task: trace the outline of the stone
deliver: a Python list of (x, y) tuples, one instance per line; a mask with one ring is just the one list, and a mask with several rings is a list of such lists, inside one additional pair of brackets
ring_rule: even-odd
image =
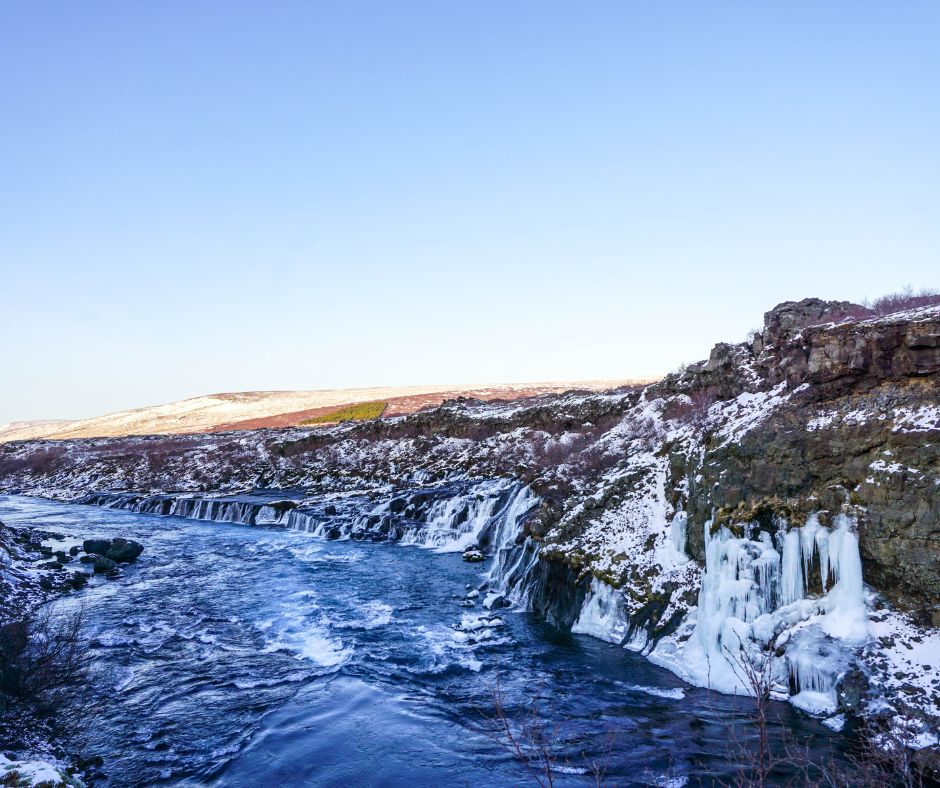
[(103, 554), (108, 558), (117, 563), (125, 563), (133, 561), (142, 553), (144, 549), (142, 545), (137, 542), (123, 538), (118, 537), (112, 541), (110, 548)]
[(840, 711), (856, 713), (862, 710), (866, 702), (870, 689), (869, 679), (864, 672), (857, 668), (849, 671), (839, 680), (836, 689), (837, 700)]
[(82, 572), (75, 572), (68, 581), (74, 590), (80, 590), (86, 586), (88, 582), (88, 576)]
[(83, 548), (86, 553), (94, 553), (102, 556), (106, 555), (112, 544), (111, 540), (107, 539), (87, 539), (83, 541)]
[(116, 562), (111, 559), (104, 556), (97, 556), (94, 562), (94, 571), (97, 573), (109, 572), (115, 569), (117, 565)]

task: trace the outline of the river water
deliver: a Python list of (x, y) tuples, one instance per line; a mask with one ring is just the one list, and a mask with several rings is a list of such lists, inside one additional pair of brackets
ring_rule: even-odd
[[(93, 536), (126, 536), (143, 543), (146, 552), (115, 579), (96, 577), (87, 589), (58, 603), (62, 607), (85, 605), (89, 640), (110, 700), (88, 728), (85, 752), (105, 758), (106, 785), (335, 786), (536, 785), (531, 769), (541, 763), (536, 742), (542, 738), (552, 760), (556, 785), (595, 784), (594, 770), (604, 771), (605, 784), (677, 786), (730, 778), (736, 768), (728, 753), (748, 741), (751, 702), (693, 688), (624, 648), (554, 629), (522, 610), (487, 611), (466, 593), (479, 585), (488, 565), (464, 563), (459, 554), (380, 541), (326, 540), (305, 531), (193, 520), (9, 496), (0, 498), (0, 520), (62, 533), (68, 545)], [(816, 747), (833, 734), (784, 704), (775, 704), (772, 735), (778, 741), (785, 730)], [(532, 761), (511, 754), (495, 729), (506, 722)], [(498, 698), (506, 712), (494, 711)]]

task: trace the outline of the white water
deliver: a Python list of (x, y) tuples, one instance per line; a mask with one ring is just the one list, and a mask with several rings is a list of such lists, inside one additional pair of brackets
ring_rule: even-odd
[(516, 544), (521, 530), (520, 519), (535, 506), (538, 500), (527, 487), (521, 487), (507, 506), (506, 514), (497, 524), (492, 537), (492, 541), (495, 557), (485, 577), (485, 584), (491, 592), (502, 596), (515, 604), (525, 605), (528, 601), (529, 587), (527, 583), (531, 576), (531, 572), (538, 560), (539, 545), (530, 538), (526, 538), (522, 544)]
[[(711, 535), (711, 522), (705, 525), (706, 563), (697, 606), (684, 626), (688, 639), (664, 638), (648, 656), (692, 683), (734, 693), (748, 693), (744, 665), (758, 662), (782, 644), (786, 655), (771, 658), (772, 676), (780, 697), (793, 690), (793, 702), (816, 713), (835, 709), (835, 684), (850, 663), (851, 649), (869, 636), (858, 541), (853, 520), (843, 514), (835, 518), (831, 529), (822, 526), (815, 514), (801, 527), (788, 529), (783, 522), (775, 535), (761, 530), (755, 536), (753, 523), (740, 538), (724, 528)], [(532, 571), (538, 561), (539, 545), (530, 538), (518, 544), (522, 518), (538, 501), (527, 488), (512, 481), (494, 480), (471, 485), (431, 501), (418, 520), (392, 517), (391, 501), (383, 501), (356, 521), (342, 518), (340, 535), (366, 534), (445, 552), (462, 550), (486, 538), (495, 557), (483, 582), (490, 598), (502, 596), (514, 604), (527, 605)], [(258, 502), (162, 496), (143, 498), (130, 496), (101, 504), (156, 513), (251, 524), (278, 523), (325, 538), (338, 524), (320, 512), (289, 509)], [(647, 646), (647, 632), (631, 630), (621, 593), (594, 579), (572, 630), (612, 642), (624, 643), (635, 651)], [(670, 563), (686, 563), (687, 518), (681, 511), (672, 520), (668, 543)], [(316, 649), (340, 659), (342, 655), (317, 642)]]

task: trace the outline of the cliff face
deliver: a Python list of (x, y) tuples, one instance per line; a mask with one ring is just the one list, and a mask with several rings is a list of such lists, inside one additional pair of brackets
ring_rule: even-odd
[[(756, 517), (795, 517), (819, 510), (835, 513), (850, 505), (856, 510), (866, 579), (896, 602), (935, 618), (940, 592), (940, 310), (928, 308), (881, 318), (805, 327), (801, 323), (844, 316), (851, 305), (813, 301), (785, 304), (766, 314), (764, 335), (737, 349), (745, 364), (726, 365), (717, 382), (702, 373), (692, 380), (668, 380), (664, 388), (738, 386), (739, 396), (772, 394), (778, 401), (756, 427), (737, 432), (730, 441), (719, 420), (715, 430), (704, 430), (700, 453), (690, 462), (686, 445), (671, 446), (671, 474), (686, 481), (690, 494), (673, 496), (674, 505), (686, 505), (691, 515), (690, 547), (696, 558), (704, 559), (702, 524), (714, 515), (716, 522), (745, 522)], [(748, 366), (757, 373), (745, 389), (734, 379)]]

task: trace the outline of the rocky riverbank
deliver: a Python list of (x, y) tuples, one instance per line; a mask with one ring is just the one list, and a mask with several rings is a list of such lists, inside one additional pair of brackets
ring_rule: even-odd
[[(86, 679), (76, 669), (84, 663), (78, 652), (88, 650), (77, 640), (83, 633), (69, 628), (76, 619), (61, 620), (44, 613), (59, 596), (81, 591), (96, 573), (111, 579), (120, 575), (120, 566), (134, 561), (143, 551), (143, 545), (129, 539), (87, 539), (73, 544), (59, 533), (33, 528), (13, 528), (0, 522), (0, 743), (0, 785), (78, 786), (95, 775), (101, 759), (76, 754), (60, 730), (60, 716), (77, 711), (61, 706), (68, 703), (69, 691)], [(65, 642), (71, 637), (77, 638), (73, 644)]]

